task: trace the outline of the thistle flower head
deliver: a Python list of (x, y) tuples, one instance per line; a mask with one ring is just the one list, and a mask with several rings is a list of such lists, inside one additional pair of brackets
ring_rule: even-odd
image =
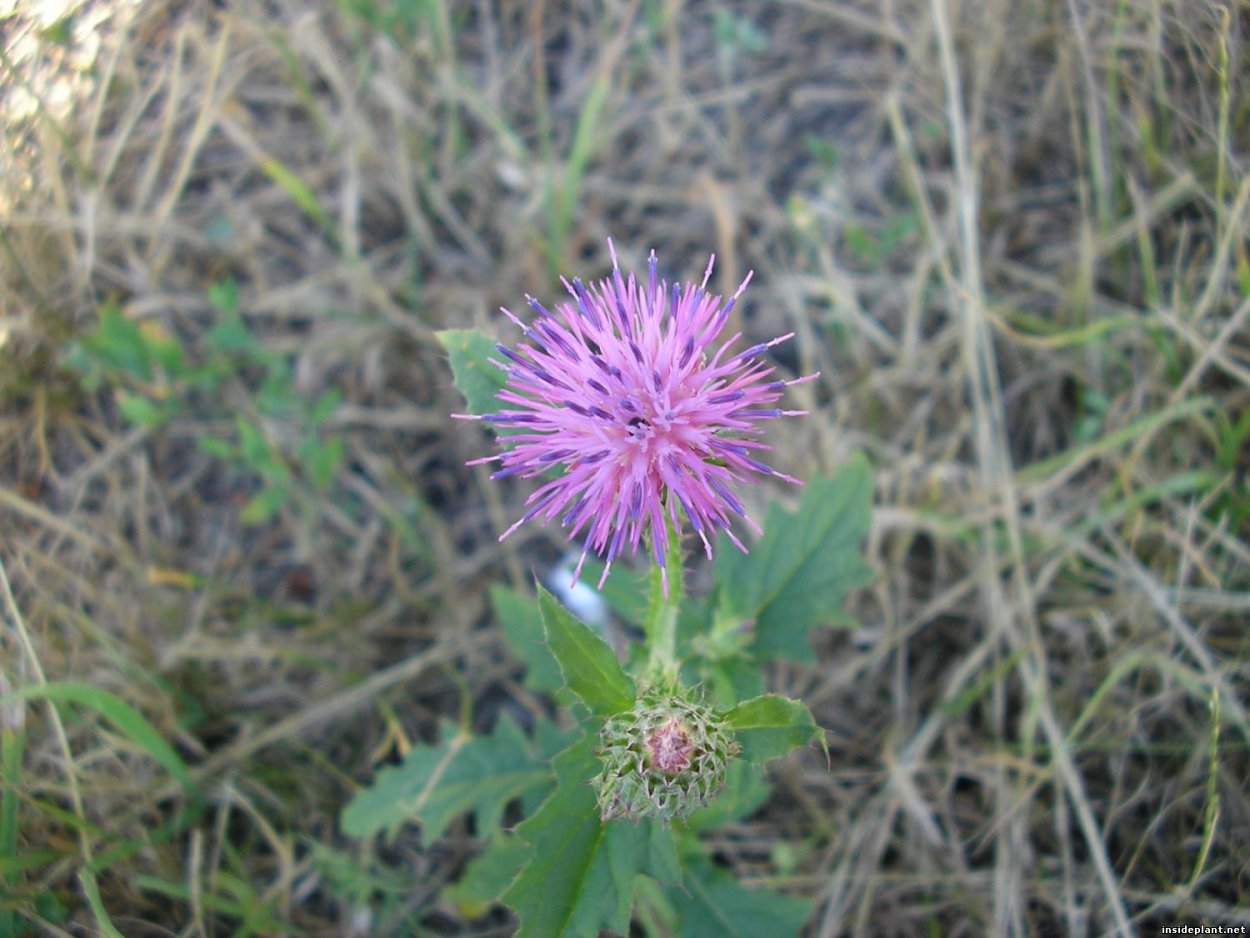
[(729, 761), (739, 751), (731, 730), (715, 712), (679, 689), (644, 693), (631, 710), (609, 718), (601, 731), (599, 755), (604, 768), (594, 780), (602, 819), (655, 817), (667, 821), (684, 818), (718, 792), (725, 783)]
[(740, 482), (761, 475), (799, 482), (754, 458), (766, 445), (757, 439), (763, 421), (806, 413), (773, 407), (787, 387), (815, 379), (816, 373), (788, 381), (774, 379), (774, 368), (761, 357), (766, 350), (792, 337), (792, 333), (736, 351), (741, 332), (717, 344), (732, 309), (751, 279), (750, 273), (728, 300), (707, 292), (714, 256), (701, 283), (684, 285), (658, 280), (656, 254), (651, 253), (645, 283), (622, 275), (611, 240), (612, 276), (592, 285), (564, 281), (571, 298), (550, 311), (532, 296), (526, 299), (537, 315), (529, 327), (505, 308), (503, 312), (525, 335), (515, 348), (497, 345), (508, 378), (498, 397), (508, 406), (478, 418), (515, 431), (504, 438), (507, 451), (469, 463), (500, 462), (492, 478), (541, 476), (556, 466), (564, 470), (529, 496), (525, 513), (500, 539), (534, 518), (545, 524), (558, 518), (573, 539), (586, 532), (582, 561), (591, 549), (606, 560), (603, 577), (626, 548), (635, 553), (648, 530), (655, 558), (663, 574), (668, 543), (665, 512), (680, 532), (679, 506), (712, 556), (708, 532), (723, 529), (740, 549), (746, 550), (729, 525), (734, 514), (757, 530), (734, 491)]

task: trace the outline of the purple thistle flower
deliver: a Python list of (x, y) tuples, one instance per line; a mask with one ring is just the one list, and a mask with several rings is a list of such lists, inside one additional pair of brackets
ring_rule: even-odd
[(793, 336), (793, 332), (736, 353), (730, 352), (741, 332), (711, 351), (736, 302), (752, 278), (750, 272), (728, 301), (706, 293), (714, 255), (699, 286), (657, 282), (655, 252), (651, 251), (646, 284), (622, 276), (611, 240), (612, 276), (592, 285), (563, 281), (572, 298), (550, 311), (534, 298), (525, 297), (538, 316), (529, 328), (507, 309), (501, 310), (526, 336), (514, 349), (497, 345), (508, 380), (498, 397), (510, 406), (494, 414), (453, 416), (487, 421), (516, 430), (502, 440), (511, 449), (468, 464), (502, 463), (491, 478), (540, 476), (555, 466), (565, 467), (562, 475), (545, 482), (527, 500), (525, 514), (500, 537), (501, 541), (530, 519), (548, 523), (558, 517), (572, 540), (586, 530), (586, 542), (573, 581), (591, 549), (607, 561), (599, 586), (626, 544), (634, 554), (648, 529), (667, 592), (665, 511), (680, 531), (679, 506), (712, 556), (709, 529), (723, 529), (736, 547), (747, 550), (729, 527), (734, 514), (759, 533), (733, 489), (754, 475), (772, 476), (794, 484), (802, 483), (754, 459), (752, 453), (770, 449), (757, 439), (760, 421), (807, 412), (772, 408), (788, 387), (814, 380), (819, 372), (791, 380), (769, 380), (775, 369), (758, 356)]

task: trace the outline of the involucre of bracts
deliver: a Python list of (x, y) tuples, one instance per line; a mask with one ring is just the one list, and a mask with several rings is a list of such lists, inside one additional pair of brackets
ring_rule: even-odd
[(601, 730), (598, 754), (604, 768), (594, 780), (601, 816), (604, 820), (656, 818), (668, 822), (674, 819), (683, 820), (717, 793), (725, 784), (729, 762), (740, 751), (732, 732), (719, 715), (681, 688), (644, 692), (631, 710), (610, 717)]

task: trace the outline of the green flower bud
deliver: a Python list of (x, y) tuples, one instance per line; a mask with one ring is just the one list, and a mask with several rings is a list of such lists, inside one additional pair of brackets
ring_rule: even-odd
[(684, 819), (724, 786), (729, 760), (740, 750), (729, 727), (712, 709), (690, 698), (689, 691), (680, 689), (644, 692), (631, 711), (609, 717), (601, 731), (599, 756), (604, 768), (594, 780), (602, 819), (656, 817), (667, 822), (675, 818)]

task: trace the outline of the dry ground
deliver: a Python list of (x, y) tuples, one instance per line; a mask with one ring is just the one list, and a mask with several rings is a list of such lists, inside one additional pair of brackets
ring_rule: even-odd
[[(58, 14), (20, 3), (0, 20), (4, 149), (0, 209), (0, 689), (28, 694), (0, 710), (6, 811), (0, 813), (0, 928), (84, 934), (190, 935), (509, 934), (503, 912), (465, 923), (438, 894), (479, 846), (465, 823), (436, 845), (407, 830), (394, 844), (357, 844), (337, 832), (338, 811), (376, 765), (465, 706), (480, 726), (525, 695), (484, 600), (490, 582), (523, 582), (561, 552), (558, 534), (538, 529), (495, 543), (526, 489), (492, 484), (461, 466), (487, 442), (446, 417), (460, 406), (433, 332), (470, 325), (503, 333), (497, 306), (557, 293), (556, 273), (601, 274), (609, 234), (634, 264), (654, 245), (671, 274), (693, 276), (714, 249), (723, 287), (756, 270), (741, 319), (750, 337), (799, 332), (786, 370), (824, 374), (803, 396), (814, 416), (777, 433), (777, 461), (798, 476), (831, 470), (858, 449), (876, 466), (877, 510), (868, 552), (880, 576), (852, 602), (863, 629), (820, 638), (821, 667), (778, 669), (772, 685), (809, 702), (829, 732), (831, 766), (813, 751), (774, 767), (778, 794), (756, 818), (723, 831), (720, 855), (745, 878), (819, 900), (810, 935), (1154, 934), (1163, 923), (1250, 924), (1249, 682), (1250, 612), (1250, 338), (1248, 13), (1240, 0), (891, 0), (513, 2), (404, 0), (142, 3), (86, 0)], [(112, 305), (154, 342), (177, 341), (189, 362), (90, 368), (72, 354)], [(224, 356), (211, 341), (228, 281), (260, 351)], [(127, 730), (120, 700), (144, 715), (209, 795), (188, 800), (157, 742)], [(266, 481), (265, 452), (289, 468), (288, 493), (259, 524), (239, 516)], [(148, 427), (126, 418), (137, 397), (171, 411)], [(322, 486), (310, 464), (337, 438), (344, 450)], [(191, 367), (226, 361), (216, 385), (198, 384)], [(334, 387), (343, 397), (327, 416), (307, 404)], [(196, 442), (210, 435), (242, 447), (214, 455)]]

